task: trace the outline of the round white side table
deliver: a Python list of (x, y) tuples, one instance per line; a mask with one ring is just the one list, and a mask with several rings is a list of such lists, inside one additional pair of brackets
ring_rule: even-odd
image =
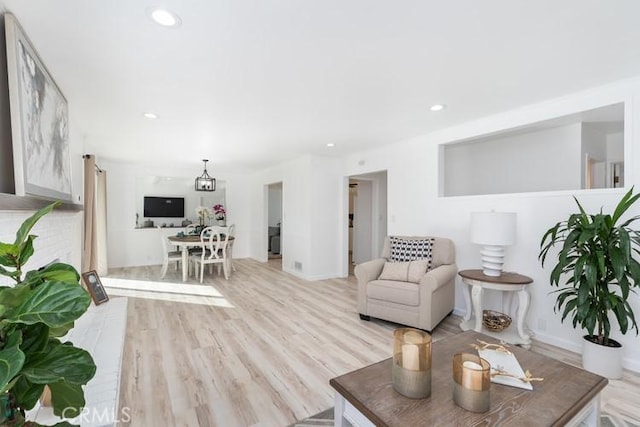
[[(466, 285), (464, 295), (467, 311), (459, 327), (464, 331), (471, 330), (492, 336), (503, 341), (529, 349), (531, 344), (531, 336), (524, 331), (524, 323), (530, 300), (527, 286), (534, 281), (529, 277), (515, 273), (508, 272), (496, 277), (484, 275), (481, 269), (473, 269), (471, 270), (463, 270), (458, 273)], [(513, 292), (517, 293), (519, 303), (517, 312), (516, 331), (511, 326), (503, 331), (497, 332), (489, 330), (483, 326), (482, 317), (482, 295), (484, 289), (496, 290), (506, 292)], [(472, 311), (475, 316), (472, 320)]]

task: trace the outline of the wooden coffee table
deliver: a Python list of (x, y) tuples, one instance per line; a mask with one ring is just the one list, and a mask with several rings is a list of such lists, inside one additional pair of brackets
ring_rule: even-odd
[(469, 345), (478, 339), (495, 344), (495, 339), (473, 331), (469, 331), (434, 343), (432, 349), (432, 396), (425, 399), (409, 399), (394, 391), (391, 381), (392, 358), (388, 359), (330, 380), (330, 385), (336, 390), (335, 403), (335, 426), (344, 426), (346, 420), (357, 426), (460, 426), (483, 425), (544, 426), (576, 426), (583, 422), (589, 426), (599, 426), (600, 406), (600, 392), (608, 383), (607, 379), (536, 353), (516, 347), (510, 347), (523, 369), (530, 370), (534, 377), (543, 377), (545, 381), (533, 383), (533, 391), (491, 383), (491, 406), (488, 412), (480, 414), (469, 412), (455, 405), (452, 398), (452, 356), (458, 352), (476, 353)]

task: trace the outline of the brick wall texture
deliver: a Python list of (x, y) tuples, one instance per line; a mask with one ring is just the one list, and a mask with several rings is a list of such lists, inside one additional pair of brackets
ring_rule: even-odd
[[(38, 268), (56, 259), (72, 265), (80, 272), (82, 252), (82, 242), (83, 212), (58, 212), (54, 211), (41, 219), (32, 230), (31, 234), (37, 235), (34, 244), (35, 252), (23, 270), (24, 272)], [(28, 211), (0, 211), (0, 242), (12, 243), (15, 239), (15, 234), (21, 223), (33, 213)], [(11, 279), (0, 275), (0, 285), (5, 285), (13, 283)]]

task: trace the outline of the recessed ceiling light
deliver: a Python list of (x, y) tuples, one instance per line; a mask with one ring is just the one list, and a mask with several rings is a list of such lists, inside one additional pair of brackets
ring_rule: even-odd
[(145, 117), (145, 118), (153, 120), (153, 119), (157, 119), (158, 117), (157, 115), (151, 112), (147, 112), (142, 115)]
[(181, 21), (180, 17), (176, 14), (168, 10), (160, 8), (152, 8), (149, 12), (151, 18), (157, 23), (165, 27), (176, 27), (180, 25)]
[(440, 111), (444, 109), (445, 107), (445, 105), (441, 104), (435, 104), (430, 107), (431, 112), (432, 111)]
[(335, 144), (333, 143), (327, 143), (326, 146), (330, 148), (335, 147)]

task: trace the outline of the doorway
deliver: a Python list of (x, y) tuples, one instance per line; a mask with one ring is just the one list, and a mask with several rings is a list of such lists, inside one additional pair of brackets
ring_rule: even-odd
[(282, 260), (282, 242), (281, 237), (283, 225), (282, 221), (283, 215), (282, 191), (283, 187), (282, 182), (278, 182), (268, 185), (267, 208), (267, 250), (269, 263), (279, 263), (281, 268)]
[(387, 171), (379, 172), (350, 176), (348, 180), (348, 208), (347, 217), (348, 237), (347, 252), (345, 256), (348, 274), (353, 274), (354, 266), (380, 256), (387, 231)]

